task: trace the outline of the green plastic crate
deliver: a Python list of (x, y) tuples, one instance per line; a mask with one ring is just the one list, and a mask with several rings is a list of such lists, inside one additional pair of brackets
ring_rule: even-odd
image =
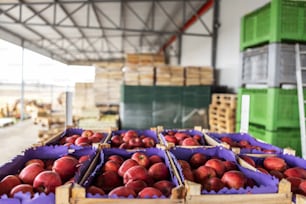
[(271, 2), (256, 10), (244, 16), (241, 21), (240, 49), (243, 50), (249, 47), (251, 47), (265, 43), (279, 42), (286, 41), (299, 41), (306, 42), (306, 1), (282, 0), (272, 0)]
[(266, 142), (267, 143), (283, 148), (289, 147), (295, 150), (296, 150), (296, 154), (297, 156), (301, 156), (301, 146), (300, 129), (298, 128), (279, 129), (278, 131), (268, 131), (258, 126), (250, 125), (249, 128), (249, 134), (255, 137), (256, 138)]
[(182, 98), (182, 104), (184, 107), (203, 108), (208, 108), (209, 105), (211, 101), (211, 86), (185, 86), (187, 87), (183, 87)]
[(250, 104), (249, 123), (264, 126), (266, 130), (274, 131), (280, 128), (299, 128), (299, 119), (298, 104), (297, 89), (284, 89), (278, 88), (258, 89), (254, 89), (240, 88), (238, 92), (237, 108), (236, 119), (237, 123), (241, 121), (241, 105), (242, 95), (250, 95)]

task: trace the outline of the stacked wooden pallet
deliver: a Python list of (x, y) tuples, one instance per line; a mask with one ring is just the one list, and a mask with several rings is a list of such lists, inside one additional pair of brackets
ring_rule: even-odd
[(202, 67), (188, 66), (190, 67), (186, 67), (186, 86), (195, 85), (209, 85), (213, 84), (213, 69), (210, 67)]
[(163, 54), (147, 53), (131, 53), (126, 55), (126, 63), (129, 64), (146, 65), (158, 65), (165, 64), (165, 58)]
[(156, 80), (155, 84), (158, 85), (163, 85), (170, 86), (168, 85), (175, 86), (183, 86), (184, 84), (184, 68), (180, 66), (174, 66), (164, 65), (162, 66), (157, 66), (156, 69)]
[(230, 133), (235, 132), (235, 122), (236, 106), (236, 102), (237, 98), (235, 94), (213, 94), (212, 97), (212, 102), (209, 107), (209, 120), (210, 130), (214, 132), (225, 133)]
[(93, 87), (94, 84), (92, 83), (76, 83), (75, 86), (73, 101), (73, 115), (79, 116), (82, 115), (83, 111), (89, 107), (95, 107), (95, 95)]
[(124, 75), (124, 84), (129, 85), (146, 85), (150, 86), (154, 85), (154, 67), (151, 65), (136, 65), (128, 64), (130, 65), (126, 65), (123, 69)]
[(103, 65), (102, 66), (98, 64), (95, 65), (96, 69), (95, 81), (93, 86), (94, 88), (95, 99), (95, 103), (96, 105), (107, 104), (119, 104), (120, 100), (120, 87), (122, 83), (123, 75), (122, 68), (123, 64), (119, 64), (115, 63), (117, 64), (108, 64), (107, 66)]

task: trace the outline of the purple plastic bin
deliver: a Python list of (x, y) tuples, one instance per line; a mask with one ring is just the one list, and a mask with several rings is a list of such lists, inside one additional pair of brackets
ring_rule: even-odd
[[(76, 173), (74, 177), (75, 180), (78, 181), (80, 180), (81, 176), (87, 169), (91, 161), (96, 154), (96, 150), (90, 147), (83, 147), (69, 148), (65, 146), (41, 146), (43, 147), (31, 148), (26, 150), (23, 155), (18, 155), (11, 161), (5, 164), (0, 167), (0, 180), (4, 178), (5, 176), (19, 173), (23, 167), (25, 163), (31, 159), (56, 159), (62, 157), (66, 155), (70, 155), (78, 158), (84, 155), (90, 155), (90, 159), (83, 163), (83, 164), (80, 168)], [(48, 195), (41, 193), (36, 193), (32, 199), (29, 194), (18, 193), (20, 194), (16, 194), (14, 198), (7, 198), (4, 194), (0, 200), (0, 203), (8, 204), (12, 202), (18, 204), (14, 201), (18, 200), (21, 204), (42, 204), (40, 203), (55, 204), (55, 196), (52, 192)]]
[[(122, 149), (114, 148), (111, 148), (107, 149), (103, 149), (100, 155), (100, 160), (93, 172), (91, 174), (84, 183), (83, 185), (85, 188), (91, 185), (93, 181), (99, 174), (103, 165), (109, 156), (113, 155), (117, 155), (121, 156), (125, 159), (127, 159), (131, 157), (133, 153), (138, 152), (143, 152), (147, 155), (150, 156), (155, 154), (159, 156), (164, 159), (165, 163), (169, 168), (169, 169), (172, 169), (168, 158), (165, 151), (157, 148), (150, 148), (134, 151), (129, 151)], [(170, 174), (171, 180), (174, 184), (175, 186), (179, 186), (179, 182), (177, 177), (175, 177), (173, 172), (170, 170)], [(97, 195), (87, 194), (86, 197), (91, 198), (108, 198), (108, 196), (107, 195), (101, 196), (102, 195)], [(165, 198), (163, 195), (161, 198)], [(118, 198), (116, 197), (111, 197), (114, 198)]]
[(172, 130), (171, 129), (167, 130), (164, 130), (164, 131), (160, 133), (161, 139), (163, 143), (163, 144), (168, 145), (168, 143), (165, 138), (165, 136), (169, 133), (167, 132), (172, 131), (176, 133), (178, 132), (187, 133), (187, 134), (192, 136), (193, 137), (195, 135), (199, 135), (201, 136), (200, 145), (205, 145), (204, 136), (203, 138), (203, 133), (197, 130), (190, 129), (188, 130), (174, 130), (176, 129)]
[(239, 169), (246, 177), (251, 178), (255, 180), (258, 186), (254, 186), (253, 188), (249, 187), (237, 189), (229, 189), (226, 187), (217, 192), (213, 191), (209, 191), (203, 190), (200, 194), (246, 194), (251, 193), (255, 194), (270, 193), (276, 193), (278, 190), (278, 180), (271, 176), (256, 172), (243, 167), (237, 163), (235, 155), (233, 152), (222, 147), (205, 148), (200, 148), (188, 149), (178, 147), (170, 150), (174, 156), (176, 161), (175, 162), (182, 176), (182, 170), (177, 160), (184, 160), (189, 161), (190, 157), (195, 153), (201, 153), (206, 155), (212, 157), (212, 156), (229, 161), (235, 162)]
[[(247, 140), (251, 145), (258, 146), (263, 149), (276, 151), (275, 152), (276, 154), (278, 153), (282, 153), (283, 151), (284, 150), (280, 148), (267, 143), (261, 142), (257, 140), (253, 137), (250, 135), (246, 133), (219, 133), (207, 132), (209, 133), (205, 133), (214, 139), (218, 142), (221, 143), (221, 140), (219, 140), (223, 137), (229, 137), (233, 140), (237, 142), (241, 141), (242, 140)], [(256, 149), (241, 148), (240, 153), (255, 153), (253, 154), (260, 153), (267, 153)]]
[[(134, 130), (132, 131), (136, 131), (139, 136), (143, 135), (148, 137), (153, 138), (156, 144), (159, 143), (159, 140), (157, 135), (155, 131), (149, 130)], [(111, 136), (120, 135), (123, 133), (127, 132), (129, 130), (115, 130), (117, 131), (112, 131)], [(108, 141), (107, 142), (107, 143), (111, 144), (111, 140), (110, 140)]]

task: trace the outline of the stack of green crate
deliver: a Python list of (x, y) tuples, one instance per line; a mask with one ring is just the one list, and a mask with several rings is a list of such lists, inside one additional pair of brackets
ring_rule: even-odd
[(299, 130), (299, 117), (298, 106), (297, 89), (282, 89), (278, 88), (256, 89), (252, 89), (240, 88), (238, 93), (237, 110), (237, 121), (236, 130), (240, 131), (242, 95), (250, 95), (249, 133), (255, 137), (266, 142), (283, 148), (286, 147), (290, 147), (296, 150), (298, 155), (301, 155), (300, 128)]
[(192, 128), (195, 126), (204, 126), (207, 121), (207, 114), (203, 114), (203, 112), (207, 111), (211, 96), (211, 86), (133, 86), (129, 86), (123, 85), (121, 89), (120, 120), (122, 130), (123, 129), (146, 129), (158, 126), (164, 126), (164, 128)]
[(120, 121), (122, 129), (147, 129), (152, 127), (152, 118), (153, 106), (152, 107), (154, 93), (154, 87), (150, 86), (131, 86), (123, 85), (121, 88), (120, 116)]
[[(287, 81), (278, 80), (277, 83), (272, 83), (268, 80), (266, 84), (268, 88), (264, 89), (256, 89), (240, 88), (238, 94), (237, 119), (236, 131), (240, 131), (240, 125), (241, 103), (242, 95), (250, 95), (249, 133), (255, 137), (274, 145), (281, 147), (290, 147), (296, 150), (298, 155), (301, 155), (301, 148), (299, 122), (298, 106), (297, 89), (281, 89), (279, 86)], [(248, 50), (256, 49), (266, 45), (288, 43), (306, 43), (306, 1), (282, 0), (272, 0), (271, 2), (256, 10), (244, 16), (241, 22), (241, 30), (240, 49), (243, 54)], [(284, 60), (292, 59), (292, 65), (295, 64), (294, 57), (289, 58), (285, 50), (281, 50), (280, 55), (271, 52), (279, 52), (276, 50), (269, 49), (270, 53), (266, 56), (277, 56), (266, 60), (264, 69), (262, 69), (262, 65), (260, 61), (251, 65), (254, 67), (242, 67), (249, 70), (243, 70), (251, 72), (257, 69), (264, 71), (266, 79), (278, 79), (278, 75), (285, 76), (289, 74), (278, 73), (289, 68), (279, 69), (278, 64), (270, 61), (273, 60)], [(256, 84), (263, 84), (259, 80)], [(243, 86), (248, 83), (244, 81)], [(291, 67), (295, 70), (295, 65)], [(241, 64), (245, 64), (243, 61)]]
[[(185, 86), (187, 87), (183, 87), (182, 104), (182, 127), (185, 128), (194, 128), (194, 126), (201, 126), (204, 128), (208, 128), (207, 120), (208, 108), (211, 101), (211, 87), (209, 86)], [(203, 127), (205, 125), (207, 127)]]

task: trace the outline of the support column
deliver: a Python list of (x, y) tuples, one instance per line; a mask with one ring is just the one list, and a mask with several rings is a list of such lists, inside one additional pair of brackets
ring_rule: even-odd
[[(217, 53), (217, 48), (218, 34), (218, 30), (220, 26), (219, 17), (220, 0), (214, 0), (213, 11), (213, 25), (212, 42), (212, 53), (211, 64), (214, 69), (216, 69)], [(216, 75), (216, 71), (214, 74), (214, 79)], [(216, 80), (214, 80), (214, 85), (216, 82)]]
[(21, 94), (20, 103), (21, 107), (20, 112), (20, 119), (21, 121), (24, 120), (25, 116), (24, 115), (24, 85), (25, 87), (24, 78), (24, 43), (22, 40), (22, 56), (21, 71)]
[(66, 91), (66, 106), (65, 110), (66, 114), (65, 113), (66, 118), (65, 125), (66, 127), (73, 126), (72, 113), (72, 92), (68, 91)]

